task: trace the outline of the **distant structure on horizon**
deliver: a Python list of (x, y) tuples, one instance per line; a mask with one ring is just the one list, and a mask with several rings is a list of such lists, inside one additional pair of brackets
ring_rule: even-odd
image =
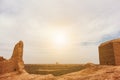
[(60, 63), (56, 62), (56, 66), (57, 65)]
[(99, 50), (99, 56), (100, 64), (103, 65), (120, 65), (120, 38), (112, 40), (102, 43), (101, 45), (100, 43)]

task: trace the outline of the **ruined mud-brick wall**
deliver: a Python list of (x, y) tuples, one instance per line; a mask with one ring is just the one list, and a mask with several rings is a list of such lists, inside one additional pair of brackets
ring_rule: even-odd
[(114, 53), (115, 59), (115, 63), (116, 65), (120, 65), (120, 40), (119, 42), (115, 42), (113, 43), (114, 51), (115, 55)]
[(7, 60), (2, 57), (0, 57), (0, 74), (2, 74), (16, 71), (22, 71), (20, 72), (24, 71), (24, 63), (22, 58), (23, 54), (23, 43), (21, 40), (20, 42), (16, 44), (14, 48), (12, 57), (8, 60)]
[(100, 64), (103, 65), (120, 65), (120, 39), (116, 39), (102, 43), (99, 47), (99, 54)]
[(17, 69), (17, 65), (14, 61), (10, 60), (3, 60), (5, 61), (1, 61), (0, 64), (0, 74), (11, 72), (18, 70)]

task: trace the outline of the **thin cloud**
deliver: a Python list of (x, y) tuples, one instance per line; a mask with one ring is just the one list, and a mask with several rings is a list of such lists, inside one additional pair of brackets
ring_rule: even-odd
[[(12, 46), (7, 47), (7, 44), (12, 43), (9, 45), (14, 45), (17, 41), (22, 40), (25, 42), (25, 54), (26, 62), (31, 63), (30, 58), (32, 59), (31, 53), (32, 54), (39, 54), (39, 56), (43, 56), (45, 58), (43, 59), (39, 60), (38, 63), (42, 62), (42, 61), (48, 63), (45, 60), (48, 58), (47, 55), (50, 55), (49, 51), (51, 48), (50, 49), (48, 45), (52, 45), (50, 43), (49, 37), (52, 31), (62, 29), (66, 31), (71, 38), (71, 43), (73, 51), (71, 51), (70, 55), (72, 55), (76, 54), (75, 58), (69, 57), (71, 58), (67, 60), (73, 60), (73, 62), (76, 61), (77, 56), (83, 56), (82, 52), (83, 53), (87, 54), (86, 60), (82, 61), (85, 62), (89, 61), (97, 63), (96, 61), (88, 57), (92, 55), (94, 56), (91, 56), (95, 59), (99, 57), (98, 56), (97, 48), (100, 43), (105, 41), (119, 37), (119, 33), (120, 29), (119, 25), (120, 25), (119, 20), (120, 22), (120, 10), (119, 12), (120, 6), (120, 1), (118, 0), (99, 0), (101, 1), (95, 0), (66, 0), (34, 0), (36, 1), (28, 0), (0, 0), (0, 33), (1, 43), (6, 43), (5, 45), (3, 44), (4, 45), (1, 44), (1, 47), (4, 46), (8, 48), (8, 49)], [(54, 62), (52, 56), (48, 59), (52, 60), (48, 62)], [(6, 53), (9, 53), (9, 51), (5, 50)], [(30, 57), (28, 60), (27, 57), (28, 56)], [(94, 54), (89, 54), (92, 53)], [(38, 56), (37, 59), (38, 61)], [(31, 61), (34, 62), (36, 61)]]

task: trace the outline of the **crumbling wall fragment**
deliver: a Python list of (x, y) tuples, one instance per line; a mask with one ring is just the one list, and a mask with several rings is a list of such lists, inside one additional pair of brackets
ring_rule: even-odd
[(0, 74), (2, 74), (16, 71), (23, 72), (25, 71), (24, 67), (23, 56), (23, 43), (24, 42), (20, 41), (15, 45), (13, 52), (13, 54), (9, 60), (7, 60), (2, 57), (0, 57)]

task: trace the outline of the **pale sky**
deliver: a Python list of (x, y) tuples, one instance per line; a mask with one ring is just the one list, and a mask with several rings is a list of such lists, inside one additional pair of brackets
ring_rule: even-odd
[[(44, 64), (53, 64), (56, 62), (62, 63), (64, 64), (68, 63), (69, 64), (71, 63), (78, 64), (90, 62), (95, 63), (99, 63), (98, 47), (102, 42), (116, 38), (120, 38), (120, 0), (0, 0), (0, 56), (4, 56), (5, 58), (9, 59), (12, 54), (13, 48), (16, 43), (21, 39), (24, 43), (24, 59), (25, 63)], [(59, 35), (64, 35), (64, 40), (65, 40), (64, 44), (58, 45), (56, 45), (55, 41), (57, 36), (58, 37), (60, 38)]]

